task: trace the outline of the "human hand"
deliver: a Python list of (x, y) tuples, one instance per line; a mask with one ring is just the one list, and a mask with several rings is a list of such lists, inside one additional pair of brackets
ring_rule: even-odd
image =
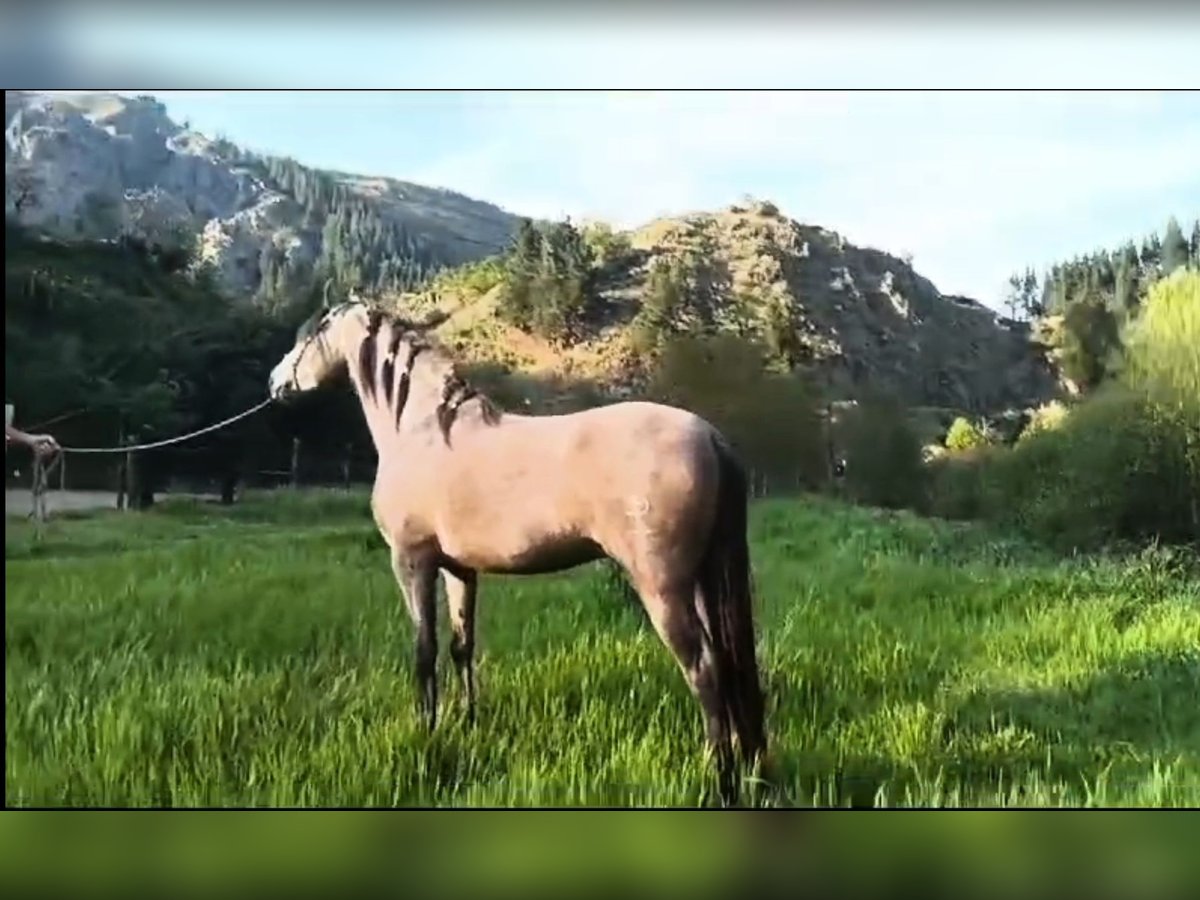
[(54, 437), (48, 434), (29, 434), (29, 444), (37, 455), (42, 456), (51, 455), (61, 450), (60, 446)]

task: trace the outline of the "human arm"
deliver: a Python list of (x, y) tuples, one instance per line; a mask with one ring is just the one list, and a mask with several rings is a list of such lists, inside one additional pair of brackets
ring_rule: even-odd
[(6, 443), (13, 442), (28, 446), (37, 454), (43, 455), (55, 452), (61, 449), (54, 437), (47, 434), (31, 434), (20, 430), (6, 423)]

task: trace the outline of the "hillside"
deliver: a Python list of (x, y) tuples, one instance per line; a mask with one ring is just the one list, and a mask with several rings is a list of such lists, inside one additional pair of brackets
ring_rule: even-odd
[(154, 97), (6, 93), (6, 218), (68, 240), (129, 236), (153, 243), (194, 246), (196, 260), (210, 265), (217, 286), (234, 297), (252, 297), (265, 308), (294, 303), (307, 308), (326, 284), (397, 298), (405, 307), (437, 307), (451, 315), (440, 331), (469, 358), (557, 384), (585, 379), (617, 397), (635, 389), (652, 355), (638, 343), (639, 321), (660, 271), (682, 272), (683, 289), (676, 327), (758, 335), (787, 354), (789, 364), (817, 374), (832, 399), (859, 397), (865, 388), (885, 388), (911, 405), (983, 413), (1036, 405), (1058, 392), (1058, 380), (1027, 325), (1004, 319), (971, 299), (943, 295), (905, 261), (884, 252), (855, 246), (831, 231), (785, 218), (769, 203), (749, 203), (712, 212), (658, 220), (621, 235), (585, 228), (585, 236), (597, 249), (589, 281), (589, 315), (569, 344), (553, 343), (509, 325), (496, 313), (501, 267), (488, 259), (511, 246), (521, 220), (495, 206), (457, 194), (391, 179), (309, 168), (290, 159), (263, 156), (174, 122)]
[(126, 233), (149, 241), (186, 242), (199, 237), (199, 258), (212, 264), (224, 289), (240, 295), (304, 288), (320, 263), (366, 273), (380, 285), (415, 284), (431, 270), (487, 256), (508, 244), (518, 219), (496, 206), (455, 193), (387, 178), (315, 170), (284, 159), (265, 157), (176, 123), (153, 97), (128, 98), (112, 94), (48, 95), (15, 91), (5, 95), (5, 215), (63, 238), (113, 238)]
[[(712, 330), (755, 335), (789, 347), (792, 365), (813, 371), (833, 399), (857, 398), (867, 388), (886, 388), (911, 405), (989, 413), (1035, 405), (1059, 393), (1057, 376), (1027, 324), (1008, 320), (969, 298), (945, 295), (904, 261), (879, 250), (857, 247), (835, 233), (783, 217), (770, 203), (754, 203), (678, 218), (656, 220), (625, 234), (607, 235), (594, 272), (593, 311), (579, 339), (563, 346), (507, 325), (496, 310), (504, 289), (500, 266), (478, 266), (437, 278), (429, 290), (400, 297), (396, 303), (412, 311), (440, 310), (450, 315), (438, 329), (443, 338), (475, 361), (501, 364), (516, 372), (592, 380), (621, 389), (644, 373), (646, 356), (637, 346), (637, 321), (651, 291), (655, 271), (674, 267), (686, 275), (680, 321)], [(584, 238), (596, 242), (596, 233), (584, 228)]]

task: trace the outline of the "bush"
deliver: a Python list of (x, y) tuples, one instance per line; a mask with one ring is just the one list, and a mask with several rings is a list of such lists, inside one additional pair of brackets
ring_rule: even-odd
[(846, 489), (850, 497), (861, 503), (890, 508), (924, 508), (926, 504), (926, 469), (923, 462), (921, 443), (901, 405), (890, 398), (873, 397), (865, 399), (847, 415), (840, 427), (840, 442), (846, 462)]
[(957, 452), (973, 450), (987, 445), (991, 443), (984, 430), (962, 417), (957, 417), (953, 422), (948, 430), (945, 443), (948, 449)]
[(582, 238), (590, 248), (596, 265), (602, 267), (625, 258), (633, 251), (629, 236), (625, 233), (615, 232), (608, 223), (596, 222), (584, 226), (582, 230)]
[(1120, 348), (1117, 319), (1104, 299), (1096, 294), (1072, 303), (1066, 310), (1063, 320), (1063, 340), (1061, 362), (1066, 375), (1085, 392), (1094, 389), (1111, 373), (1114, 366), (1114, 355)]
[(932, 515), (943, 519), (968, 520), (986, 517), (990, 511), (985, 505), (984, 474), (988, 459), (987, 450), (966, 450), (934, 458), (927, 464), (927, 476), (929, 488), (928, 512)]
[(1163, 428), (1173, 429), (1182, 444), (1188, 483), (1193, 487), (1190, 496), (1190, 518), (1193, 537), (1200, 536), (1200, 451), (1200, 349), (1200, 271), (1179, 269), (1152, 286), (1138, 316), (1128, 328), (1122, 380), (1152, 405)]
[(767, 487), (816, 489), (824, 485), (827, 475), (825, 431), (819, 415), (817, 393), (807, 381), (797, 375), (773, 373), (765, 370), (766, 352), (762, 344), (723, 333), (719, 335), (679, 335), (666, 341), (648, 386), (650, 397), (694, 412), (710, 421), (725, 434), (748, 469)]
[(1137, 318), (1128, 327), (1119, 369), (1121, 383), (1109, 383), (1069, 410), (1056, 402), (1038, 410), (1012, 451), (998, 448), (933, 463), (931, 509), (945, 517), (980, 516), (1012, 523), (1046, 542), (1064, 549), (1092, 549), (1120, 541), (1196, 542), (1200, 537), (1200, 353), (1200, 273), (1180, 271), (1152, 286)]
[(940, 461), (933, 468), (931, 510), (946, 518), (988, 518), (1010, 524), (1059, 549), (1095, 549), (1121, 540), (1182, 542), (1196, 539), (1192, 517), (1192, 498), (1200, 494), (1200, 482), (1189, 465), (1185, 437), (1174, 421), (1142, 394), (1112, 386), (1082, 405), (1057, 429), (1034, 432), (1012, 449), (997, 448)]
[(1031, 415), (1029, 420), (1017, 439), (1019, 443), (1038, 434), (1061, 428), (1068, 415), (1068, 409), (1061, 401), (1054, 400), (1035, 409)]

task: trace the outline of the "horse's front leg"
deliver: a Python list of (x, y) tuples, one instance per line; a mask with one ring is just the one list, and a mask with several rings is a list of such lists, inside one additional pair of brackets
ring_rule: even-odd
[(455, 574), (443, 568), (443, 581), (445, 586), (448, 614), (451, 627), (450, 653), (457, 669), (460, 682), (466, 698), (468, 724), (475, 722), (475, 689), (473, 673), (473, 657), (475, 638), (475, 614), (477, 587), (477, 576), (475, 572), (466, 571)]
[(415, 628), (415, 673), (419, 697), (419, 707), (426, 717), (430, 731), (436, 726), (437, 703), (436, 659), (437, 655), (436, 620), (436, 566), (430, 561), (394, 550), (392, 554), (393, 570)]

